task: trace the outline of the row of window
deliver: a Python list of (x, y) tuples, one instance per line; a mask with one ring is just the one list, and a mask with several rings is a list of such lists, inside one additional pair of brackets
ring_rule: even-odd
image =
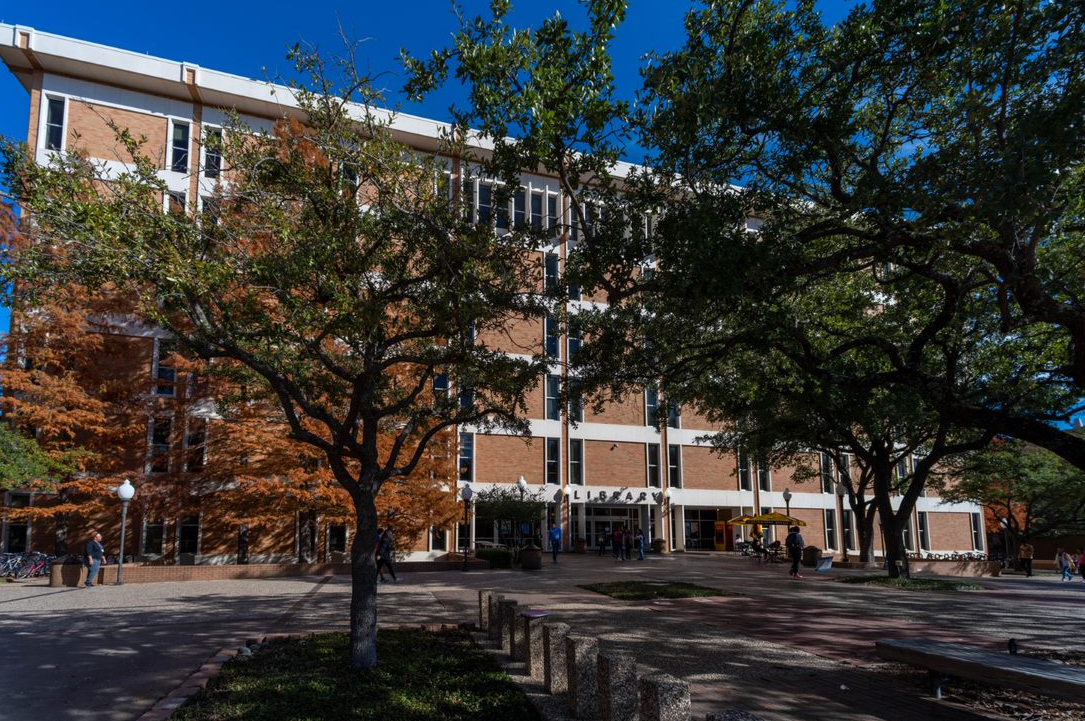
[(208, 423), (206, 419), (189, 418), (184, 430), (180, 460), (181, 468), (177, 470), (174, 465), (175, 459), (171, 452), (174, 432), (174, 419), (170, 417), (153, 417), (150, 422), (150, 444), (146, 467), (147, 473), (168, 473), (175, 470), (190, 473), (202, 471), (206, 463)]
[[(558, 485), (562, 482), (560, 472), (561, 460), (561, 438), (544, 438), (544, 483)], [(475, 433), (461, 432), (459, 438), (458, 464), (459, 480), (467, 482), (474, 482), (475, 458), (474, 445)], [(584, 439), (568, 439), (568, 473), (569, 483), (573, 485), (584, 485)], [(660, 467), (661, 444), (646, 444), (646, 478), (649, 487), (661, 488)], [(682, 488), (682, 468), (681, 445), (667, 445), (668, 465), (667, 469), (669, 486), (677, 488)]]
[[(45, 96), (45, 121), (44, 146), (46, 150), (61, 152), (65, 146), (66, 109), (67, 103), (64, 97)], [(167, 167), (174, 172), (188, 173), (191, 144), (191, 123), (171, 119), (170, 128)], [(222, 132), (220, 128), (204, 126), (203, 161), (202, 173), (205, 178), (214, 179), (220, 176), (222, 169), (221, 146)]]

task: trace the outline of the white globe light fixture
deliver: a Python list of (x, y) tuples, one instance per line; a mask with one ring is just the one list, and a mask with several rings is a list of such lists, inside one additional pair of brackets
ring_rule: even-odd
[(782, 495), (785, 501), (786, 515), (790, 517), (790, 502), (793, 496), (793, 495), (789, 489), (785, 489)]
[(464, 528), (463, 551), (463, 561), (462, 570), (466, 572), (468, 569), (468, 559), (470, 535), (469, 520), (469, 508), (474, 492), (470, 485), (465, 485), (461, 490), (460, 495), (464, 503)]

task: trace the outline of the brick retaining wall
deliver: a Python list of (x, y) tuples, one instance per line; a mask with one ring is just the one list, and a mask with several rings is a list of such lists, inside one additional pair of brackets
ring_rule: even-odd
[[(228, 580), (314, 576), (349, 575), (351, 571), (350, 563), (328, 564), (274, 564), (157, 566), (126, 563), (123, 570), (123, 583), (141, 583)], [(84, 582), (86, 569), (80, 564), (54, 564), (51, 570), (50, 587), (75, 587)], [(462, 561), (407, 561), (396, 563), (397, 572), (417, 572), (450, 571), (462, 569)], [(116, 583), (118, 566), (110, 565), (102, 568), (96, 581), (101, 585)], [(488, 570), (490, 566), (488, 561), (468, 561), (469, 570)]]

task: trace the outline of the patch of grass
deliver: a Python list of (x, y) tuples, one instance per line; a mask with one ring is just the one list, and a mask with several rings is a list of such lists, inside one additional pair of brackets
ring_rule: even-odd
[(705, 587), (694, 584), (677, 582), (657, 582), (629, 581), (592, 584), (580, 586), (581, 588), (622, 600), (644, 600), (675, 599), (697, 597), (730, 596), (735, 594), (718, 589)]
[(245, 660), (238, 659), (225, 664), (219, 677), (171, 717), (176, 721), (316, 721), (326, 719), (368, 721), (505, 721), (509, 719), (542, 720), (526, 695), (516, 686), (488, 652), (476, 646), (464, 631), (427, 632), (416, 628), (378, 631), (379, 666), (363, 672), (352, 672), (348, 666), (349, 636), (343, 633), (312, 636), (304, 640), (276, 643)]
[(914, 591), (959, 591), (982, 590), (982, 586), (972, 583), (929, 578), (891, 578), (883, 576), (843, 576), (836, 579), (841, 582), (855, 584), (872, 585)]

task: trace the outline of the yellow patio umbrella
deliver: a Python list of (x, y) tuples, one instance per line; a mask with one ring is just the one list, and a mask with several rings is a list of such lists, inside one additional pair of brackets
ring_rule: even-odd
[(808, 525), (803, 521), (778, 512), (774, 512), (748, 517), (746, 523), (752, 525), (774, 525), (797, 526), (803, 527)]
[(748, 514), (743, 514), (743, 515), (733, 518), (726, 522), (732, 525), (754, 525), (749, 519), (753, 518)]

